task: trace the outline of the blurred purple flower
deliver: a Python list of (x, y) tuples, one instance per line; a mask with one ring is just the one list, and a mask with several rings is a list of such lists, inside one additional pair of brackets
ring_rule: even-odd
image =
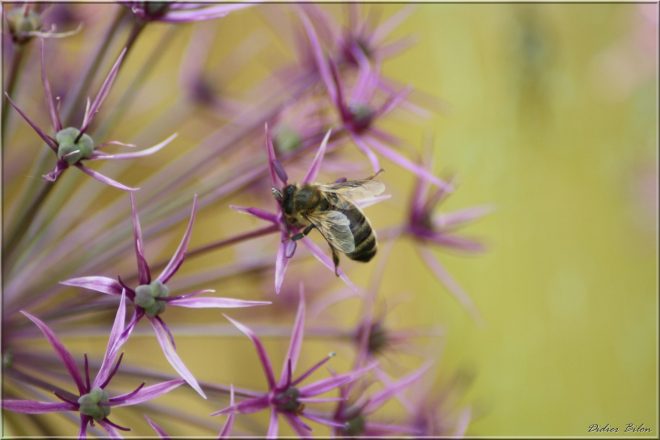
[[(281, 241), (277, 252), (275, 270), (275, 292), (279, 295), (289, 261), (293, 256), (296, 250), (296, 241), (291, 237), (302, 236), (301, 240), (305, 246), (324, 266), (333, 271), (350, 287), (355, 288), (342, 269), (335, 266), (331, 258), (324, 254), (318, 246), (307, 237), (301, 235), (300, 228), (288, 224), (285, 219), (281, 205), (276, 198), (276, 214), (258, 208), (235, 206), (231, 206), (235, 210), (249, 214), (260, 219), (271, 223), (280, 229)], [(289, 185), (286, 171), (276, 156), (271, 136), (267, 125), (266, 127), (266, 143), (269, 160), (269, 166), (273, 191), (274, 195), (283, 191)], [(316, 178), (320, 169), (332, 130), (328, 130), (306, 174), (300, 184), (312, 183)]]
[[(413, 162), (386, 144), (398, 142), (395, 137), (373, 126), (376, 120), (390, 112), (405, 100), (410, 91), (410, 87), (389, 95), (378, 107), (372, 104), (378, 88), (380, 74), (378, 66), (372, 66), (366, 58), (360, 65), (357, 79), (350, 93), (346, 93), (335, 62), (327, 58), (322, 49), (314, 28), (306, 14), (301, 12), (300, 16), (313, 49), (317, 67), (331, 101), (336, 107), (342, 123), (342, 127), (349, 135), (360, 151), (367, 156), (375, 172), (381, 169), (380, 162), (376, 152), (391, 161), (445, 190), (451, 191), (451, 186), (434, 175), (426, 169)], [(356, 52), (356, 56), (366, 56), (361, 52)]]
[(352, 403), (350, 399), (352, 389), (359, 383), (355, 382), (340, 387), (340, 394), (343, 400), (339, 401), (332, 419), (339, 425), (343, 425), (343, 428), (335, 428), (335, 435), (352, 437), (359, 436), (408, 435), (414, 435), (419, 433), (418, 428), (412, 425), (384, 423), (372, 420), (371, 415), (383, 406), (394, 396), (400, 393), (418, 380), (429, 370), (431, 363), (427, 362), (418, 369), (395, 382), (389, 383), (382, 389), (370, 395), (365, 394), (365, 389), (353, 394), (360, 396)]
[(301, 383), (332, 358), (335, 354), (331, 353), (295, 379), (293, 377), (301, 349), (304, 332), (305, 310), (304, 291), (301, 283), (300, 290), (300, 300), (293, 328), (289, 347), (284, 362), (280, 379), (276, 382), (271, 362), (259, 338), (250, 328), (226, 316), (233, 324), (251, 340), (255, 347), (267, 379), (269, 392), (244, 400), (212, 414), (251, 413), (270, 408), (270, 420), (267, 434), (267, 438), (276, 438), (278, 433), (278, 417), (281, 415), (298, 435), (305, 438), (310, 436), (312, 429), (303, 422), (302, 418), (335, 428), (344, 428), (343, 424), (310, 412), (306, 405), (311, 403), (334, 402), (342, 398), (323, 398), (318, 396), (359, 378), (374, 367), (375, 363), (348, 373), (336, 375), (301, 387)]
[[(434, 245), (447, 249), (470, 253), (477, 253), (484, 251), (484, 246), (475, 240), (456, 235), (457, 230), (463, 226), (482, 217), (492, 211), (492, 206), (479, 206), (448, 213), (438, 214), (434, 212), (450, 194), (445, 188), (437, 188), (432, 191), (428, 182), (420, 177), (416, 181), (409, 209), (407, 225), (403, 226), (400, 232), (412, 238), (421, 245), (416, 247), (421, 258), (436, 276), (471, 314), (475, 319), (480, 320), (478, 311), (470, 298), (449, 274), (426, 245)], [(424, 165), (428, 170), (432, 169), (431, 160), (427, 160)]]
[(129, 1), (124, 2), (131, 10), (136, 17), (145, 22), (154, 21), (158, 21), (172, 23), (185, 23), (222, 18), (232, 12), (252, 6), (256, 2), (250, 3), (219, 4), (205, 3), (172, 2), (168, 1), (153, 2), (151, 1)]
[(134, 241), (139, 285), (134, 289), (124, 284), (119, 276), (117, 280), (102, 276), (89, 276), (69, 279), (60, 283), (64, 285), (84, 288), (111, 295), (119, 295), (124, 289), (127, 296), (135, 306), (133, 315), (123, 334), (127, 338), (141, 319), (146, 316), (154, 331), (164, 354), (170, 364), (202, 397), (207, 398), (196, 380), (177, 354), (173, 336), (169, 328), (160, 315), (164, 312), (167, 305), (188, 308), (235, 308), (250, 307), (271, 304), (267, 301), (249, 301), (218, 297), (199, 297), (200, 294), (216, 292), (212, 289), (200, 290), (170, 297), (167, 283), (182, 265), (188, 247), (197, 210), (197, 194), (194, 198), (191, 215), (186, 229), (177, 249), (166, 266), (157, 278), (152, 280), (151, 271), (146, 259), (139, 220), (134, 196), (131, 192), (130, 196)]
[(41, 53), (41, 75), (47, 104), (53, 130), (56, 134), (53, 138), (47, 134), (16, 105), (5, 91), (5, 94), (9, 102), (51, 149), (58, 159), (55, 168), (42, 178), (54, 183), (69, 166), (74, 166), (98, 181), (117, 188), (128, 191), (134, 191), (138, 189), (126, 186), (106, 176), (83, 165), (83, 160), (121, 160), (147, 156), (155, 153), (171, 142), (178, 134), (173, 134), (162, 142), (144, 150), (130, 153), (110, 154), (95, 151), (109, 145), (120, 145), (130, 147), (135, 146), (115, 141), (111, 141), (96, 145), (91, 137), (86, 133), (99, 109), (109, 93), (126, 53), (126, 48), (122, 51), (106, 77), (93, 101), (88, 100), (80, 128), (70, 127), (63, 128), (57, 103), (51, 91), (51, 87), (45, 71), (45, 48), (42, 40)]
[(130, 429), (117, 425), (108, 419), (112, 407), (130, 406), (154, 399), (180, 386), (184, 381), (180, 379), (171, 380), (146, 387), (144, 382), (131, 392), (110, 397), (106, 388), (118, 370), (123, 357), (123, 353), (115, 362), (120, 349), (128, 338), (125, 336), (126, 292), (122, 290), (120, 302), (100, 368), (94, 379), (90, 381), (89, 365), (87, 355), (84, 355), (84, 379), (81, 375), (73, 357), (51, 329), (42, 320), (24, 311), (20, 311), (38, 327), (54, 349), (76, 386), (78, 392), (72, 393), (59, 389), (53, 392), (62, 402), (47, 402), (27, 400), (2, 399), (2, 409), (15, 412), (33, 414), (56, 412), (75, 411), (80, 413), (80, 423), (79, 438), (86, 438), (87, 426), (96, 422), (112, 437), (120, 437), (118, 430), (130, 431)]
[(79, 32), (82, 27), (81, 23), (75, 30), (63, 32), (57, 32), (54, 23), (48, 31), (43, 29), (42, 11), (40, 9), (40, 4), (26, 2), (21, 6), (10, 8), (4, 15), (8, 26), (8, 31), (11, 36), (13, 42), (18, 45), (25, 44), (35, 37), (44, 38), (62, 38), (74, 35)]

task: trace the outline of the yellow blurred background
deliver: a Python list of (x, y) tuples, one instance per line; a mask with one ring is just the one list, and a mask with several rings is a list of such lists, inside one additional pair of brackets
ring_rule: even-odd
[[(382, 300), (394, 303), (404, 292), (409, 300), (392, 311), (395, 326), (442, 325), (445, 337), (430, 344), (445, 346), (437, 375), (442, 383), (458, 371), (473, 378), (461, 402), (474, 408), (467, 436), (587, 436), (590, 424), (618, 426), (620, 436), (628, 423), (649, 427), (657, 437), (657, 114), (657, 22), (650, 18), (658, 5), (606, 4), (420, 4), (393, 36), (416, 35), (415, 46), (384, 64), (383, 73), (443, 100), (445, 111), (427, 120), (388, 121), (385, 126), (416, 149), (432, 136), (437, 152), (437, 172), (455, 172), (460, 183), (443, 210), (490, 204), (496, 211), (465, 230), (465, 234), (483, 239), (489, 251), (476, 257), (436, 254), (473, 299), (484, 318), (483, 326), (476, 324), (420, 262), (409, 242), (396, 243), (381, 290)], [(180, 341), (181, 357), (201, 379), (252, 386), (261, 374), (247, 339)], [(385, 179), (394, 198), (368, 210), (373, 225), (390, 226), (403, 217), (413, 176), (387, 162)], [(216, 22), (218, 51), (226, 51), (251, 32), (277, 36), (255, 8)], [(223, 205), (204, 211), (195, 230), (192, 246), (251, 228)], [(175, 82), (190, 27), (185, 26), (164, 58), (151, 88)], [(154, 25), (137, 45), (126, 68), (134, 72), (169, 25)], [(163, 371), (169, 371), (152, 336), (146, 344), (139, 338), (130, 342), (126, 351), (157, 359)], [(235, 280), (215, 287), (221, 295), (250, 297), (256, 285)], [(307, 340), (301, 364), (308, 365), (328, 350), (328, 341)], [(365, 286), (372, 268), (346, 263), (353, 280)], [(198, 259), (199, 268), (232, 260), (229, 252)], [(237, 79), (239, 83), (261, 75), (265, 66), (254, 65)], [(117, 138), (135, 129), (141, 119), (130, 119), (117, 132)], [(389, 17), (401, 5), (370, 5)], [(337, 315), (353, 323), (354, 310), (338, 308)], [(267, 346), (285, 351), (286, 341), (269, 341)], [(182, 134), (184, 141), (200, 138), (191, 128)], [(208, 344), (218, 344), (217, 358), (209, 359)], [(71, 341), (78, 353), (85, 349), (85, 341)], [(322, 6), (341, 16), (340, 6)], [(123, 71), (118, 88), (131, 76)], [(204, 312), (209, 319), (218, 319), (219, 313)], [(249, 312), (235, 313), (249, 323)], [(172, 249), (180, 228), (172, 231)], [(225, 354), (241, 361), (229, 363)], [(149, 435), (148, 427), (135, 433)], [(274, 355), (276, 368), (282, 357)]]

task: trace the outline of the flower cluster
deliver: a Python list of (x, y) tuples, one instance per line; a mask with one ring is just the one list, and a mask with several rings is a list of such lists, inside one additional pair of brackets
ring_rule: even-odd
[[(457, 228), (486, 214), (487, 208), (472, 208), (452, 213), (434, 212), (455, 188), (454, 182), (436, 176), (431, 162), (408, 157), (406, 143), (384, 128), (400, 110), (424, 116), (431, 113), (414, 99), (413, 89), (383, 75), (382, 63), (410, 46), (410, 39), (389, 41), (390, 32), (413, 11), (408, 7), (379, 24), (360, 17), (360, 8), (350, 4), (348, 28), (333, 19), (324, 7), (313, 5), (200, 4), (183, 2), (128, 2), (89, 6), (107, 19), (105, 34), (86, 68), (72, 71), (69, 64), (49, 61), (72, 57), (69, 46), (44, 43), (46, 38), (97, 35), (86, 28), (64, 33), (43, 30), (48, 8), (27, 3), (4, 10), (9, 42), (19, 56), (10, 61), (11, 77), (4, 94), (2, 126), (9, 170), (3, 174), (11, 199), (3, 252), (3, 414), (11, 433), (34, 435), (72, 435), (74, 428), (44, 423), (38, 414), (56, 413), (75, 424), (80, 439), (90, 434), (118, 438), (121, 430), (161, 436), (189, 435), (188, 426), (224, 437), (264, 434), (272, 438), (292, 432), (299, 436), (462, 435), (469, 420), (470, 410), (442, 404), (413, 388), (421, 383), (428, 391), (437, 375), (437, 353), (419, 349), (413, 369), (391, 371), (385, 359), (415, 345), (418, 337), (442, 338), (436, 328), (395, 329), (389, 315), (375, 312), (383, 294), (382, 278), (397, 240), (409, 240), (438, 279), (476, 316), (476, 306), (436, 259), (431, 246), (469, 252), (482, 251), (480, 242), (457, 235)], [(295, 31), (295, 62), (273, 67), (271, 76), (230, 98), (216, 94), (215, 74), (205, 74), (202, 67), (218, 43), (198, 22), (230, 16), (211, 25), (222, 31), (224, 23), (250, 14), (290, 21)], [(399, 196), (384, 172), (384, 160), (414, 175), (415, 185), (403, 223), (387, 228), (362, 209)], [(183, 92), (163, 96), (161, 70), (153, 69), (159, 58), (181, 46), (164, 44), (171, 35), (183, 34), (181, 22), (196, 26), (178, 69)], [(235, 352), (222, 340), (245, 335), (254, 346), (267, 385), (237, 386), (249, 376), (224, 377), (226, 370), (238, 371), (251, 364), (244, 345)], [(144, 31), (158, 22), (170, 27), (148, 57), (138, 60), (132, 48), (154, 35)], [(109, 148), (136, 146), (115, 140), (96, 142), (115, 132), (127, 137), (164, 140), (145, 150), (115, 153)], [(358, 301), (359, 319), (348, 325), (332, 317), (331, 304)], [(362, 289), (347, 276), (358, 264), (353, 259), (377, 270), (371, 288)], [(278, 351), (265, 340), (291, 335), (279, 377), (272, 367)], [(214, 64), (225, 72), (248, 64), (246, 53), (231, 52), (226, 61)], [(92, 347), (78, 359), (59, 339), (81, 337)], [(169, 258), (157, 259), (170, 247), (171, 230), (178, 228), (184, 233)], [(22, 135), (16, 111), (48, 149)], [(322, 342), (324, 354), (301, 370), (313, 343)], [(26, 65), (40, 65), (41, 87), (31, 87)], [(125, 184), (88, 165), (98, 161), (113, 162), (109, 175), (136, 183)], [(173, 372), (150, 367), (163, 359), (148, 352), (159, 347)], [(93, 348), (96, 336), (109, 336), (104, 353), (97, 357)], [(407, 411), (392, 417), (384, 408), (397, 400)], [(250, 230), (239, 211), (267, 224)], [(51, 121), (49, 128), (39, 122), (37, 102), (46, 102), (40, 112)], [(235, 309), (241, 317), (220, 316), (215, 309)], [(42, 352), (34, 339), (45, 338), (53, 350)], [(71, 17), (85, 16), (75, 4), (57, 6), (72, 9)], [(104, 65), (111, 66), (96, 89), (92, 88)], [(159, 345), (143, 342), (143, 325)], [(143, 66), (136, 76), (125, 71), (142, 60)], [(37, 62), (24, 50), (38, 44)], [(244, 45), (255, 54), (266, 43)], [(258, 423), (261, 412), (267, 412), (268, 426)], [(154, 155), (177, 138), (178, 146)], [(248, 292), (247, 299), (237, 297), (236, 286)], [(216, 259), (211, 254), (231, 249), (232, 253)], [(331, 290), (337, 277), (343, 291)], [(216, 289), (232, 297), (214, 296)], [(84, 173), (64, 173), (72, 167)], [(138, 387), (120, 392), (126, 384)], [(92, 183), (85, 174), (106, 185)]]

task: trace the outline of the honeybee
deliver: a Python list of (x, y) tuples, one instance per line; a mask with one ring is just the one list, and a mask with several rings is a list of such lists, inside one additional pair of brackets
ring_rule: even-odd
[(356, 261), (367, 262), (373, 258), (377, 250), (376, 235), (368, 220), (356, 203), (362, 200), (381, 194), (385, 188), (383, 183), (374, 179), (381, 171), (365, 179), (340, 181), (330, 184), (321, 184), (313, 183), (301, 185), (289, 184), (281, 190), (273, 188), (273, 195), (280, 204), (287, 224), (303, 230), (290, 238), (294, 241), (300, 240), (316, 228), (330, 246), (335, 267), (335, 274), (338, 274), (339, 253), (343, 253), (349, 258)]

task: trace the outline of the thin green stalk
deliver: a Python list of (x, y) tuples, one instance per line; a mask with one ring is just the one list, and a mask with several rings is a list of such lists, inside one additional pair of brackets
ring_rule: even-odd
[(39, 209), (43, 204), (55, 184), (54, 182), (43, 181), (39, 192), (25, 211), (14, 224), (14, 229), (7, 235), (8, 239), (3, 248), (5, 261), (11, 261), (14, 255), (18, 245), (21, 241), (25, 233), (34, 220)]
[[(26, 53), (28, 49), (25, 45), (20, 45), (18, 44), (14, 46), (15, 50), (11, 64), (11, 69), (7, 77), (7, 85), (5, 91), (7, 94), (13, 97), (20, 73), (21, 69), (24, 64), (26, 58)], [(9, 107), (7, 98), (3, 94), (2, 109), (2, 140), (4, 145), (6, 137), (6, 132), (8, 127)]]

